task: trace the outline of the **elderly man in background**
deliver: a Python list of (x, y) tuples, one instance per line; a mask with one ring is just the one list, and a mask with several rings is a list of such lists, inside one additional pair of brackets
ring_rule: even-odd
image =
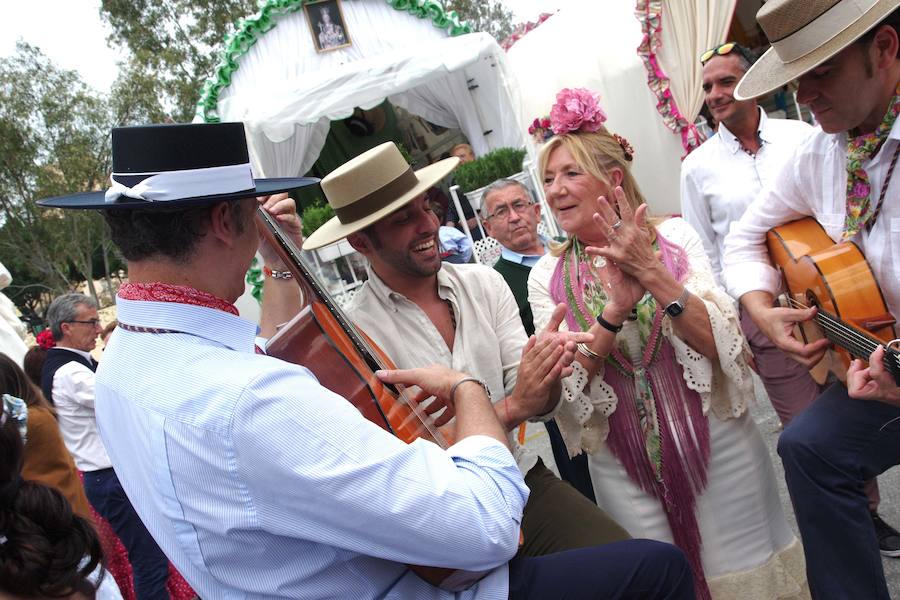
[(51, 304), (47, 316), (51, 332), (58, 345), (47, 352), (42, 373), (42, 389), (45, 396), (55, 407), (63, 439), (77, 466), (83, 473), (84, 491), (95, 510), (108, 521), (126, 548), (133, 571), (135, 592), (138, 600), (167, 598), (168, 561), (133, 508), (121, 485), (99, 434), (95, 413), (95, 372), (98, 364), (90, 355), (101, 330), (96, 301), (78, 292), (58, 296)]
[[(545, 253), (547, 240), (538, 233), (537, 227), (541, 219), (541, 207), (534, 200), (530, 191), (521, 183), (512, 179), (500, 179), (489, 185), (483, 195), (484, 226), (488, 234), (499, 242), (501, 249), (501, 256), (493, 268), (501, 274), (512, 292), (518, 306), (520, 317), (527, 334), (531, 336), (534, 332), (532, 312), (527, 296), (527, 281), (531, 269)], [(595, 501), (593, 489), (587, 467), (587, 458), (585, 453), (570, 459), (555, 421), (549, 420), (545, 422), (554, 456), (561, 478), (570, 483), (590, 500)]]

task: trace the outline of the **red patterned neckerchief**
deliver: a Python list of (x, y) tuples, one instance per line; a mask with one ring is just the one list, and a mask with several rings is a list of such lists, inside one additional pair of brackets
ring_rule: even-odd
[(232, 304), (212, 294), (190, 287), (157, 282), (151, 283), (137, 283), (129, 282), (121, 285), (118, 292), (118, 296), (127, 300), (166, 302), (180, 303), (206, 307), (221, 310), (239, 317), (238, 309)]

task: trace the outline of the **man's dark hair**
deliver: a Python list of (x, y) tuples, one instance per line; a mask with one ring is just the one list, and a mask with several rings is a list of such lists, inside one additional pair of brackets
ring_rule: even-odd
[[(873, 41), (878, 30), (883, 26), (891, 26), (900, 36), (900, 9), (896, 9), (892, 12), (860, 38), (856, 40), (855, 44), (868, 45)], [(900, 58), (900, 46), (898, 46), (898, 51), (897, 58)], [(867, 70), (867, 71), (871, 71), (871, 64)]]
[[(184, 262), (194, 251), (197, 243), (206, 233), (213, 204), (185, 209), (162, 210), (118, 209), (109, 209), (103, 213), (110, 230), (112, 239), (126, 260), (136, 261), (156, 256), (164, 257), (177, 262)], [(238, 231), (242, 233), (244, 226), (241, 199), (227, 201), (230, 206), (230, 213)]]

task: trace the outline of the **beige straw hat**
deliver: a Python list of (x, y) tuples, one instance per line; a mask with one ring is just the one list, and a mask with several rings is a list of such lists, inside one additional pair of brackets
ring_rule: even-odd
[(753, 98), (772, 91), (793, 80), (834, 56), (869, 31), (900, 5), (900, 0), (768, 0), (757, 13), (757, 20), (772, 44), (771, 48), (749, 69), (737, 86), (734, 96), (739, 100)]
[(442, 160), (414, 172), (393, 142), (386, 142), (367, 151), (334, 170), (321, 181), (321, 187), (336, 216), (324, 224), (305, 240), (303, 248), (307, 250), (316, 249), (341, 239), (374, 223), (393, 212), (423, 193), (450, 173), (459, 164), (459, 159), (454, 157)]

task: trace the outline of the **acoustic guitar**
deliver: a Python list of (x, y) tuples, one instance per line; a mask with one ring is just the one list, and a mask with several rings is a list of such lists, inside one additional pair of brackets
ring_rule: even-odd
[(894, 316), (890, 314), (881, 291), (860, 249), (852, 242), (835, 244), (816, 220), (808, 217), (771, 229), (767, 235), (768, 251), (773, 262), (782, 273), (786, 286), (789, 305), (794, 308), (818, 307), (818, 311), (812, 320), (816, 327), (804, 324), (799, 327), (799, 334), (806, 343), (825, 337), (834, 344), (836, 352), (830, 353), (811, 372), (817, 382), (822, 383), (829, 369), (843, 379), (853, 357), (868, 361), (870, 354), (881, 344), (885, 345), (884, 366), (900, 386), (900, 354), (895, 347), (898, 343)]

